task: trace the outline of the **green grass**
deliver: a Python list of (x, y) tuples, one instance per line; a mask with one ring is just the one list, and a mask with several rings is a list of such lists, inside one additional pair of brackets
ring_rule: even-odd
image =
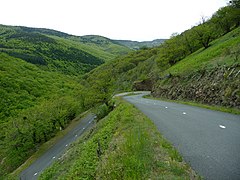
[[(233, 49), (239, 49), (240, 39), (240, 28), (238, 28), (224, 36), (212, 42), (210, 47), (206, 49), (201, 48), (201, 49), (190, 55), (173, 66), (166, 70), (164, 74), (166, 74), (170, 73), (176, 75), (181, 75), (188, 74), (191, 72), (198, 70), (202, 68), (211, 68), (212, 66), (221, 65), (226, 65), (228, 66), (235, 63), (238, 63), (233, 60), (235, 58), (231, 58), (232, 60), (221, 59), (221, 56), (224, 56), (228, 54), (227, 50), (228, 51), (230, 51), (229, 54), (231, 55), (231, 51)], [(239, 64), (239, 59), (238, 62)]]
[[(155, 126), (151, 121), (132, 105), (121, 100), (118, 101), (116, 109), (98, 123), (88, 132), (75, 143), (71, 147), (61, 158), (61, 160), (57, 161), (40, 176), (40, 179), (157, 179), (201, 179), (182, 159), (178, 152), (172, 146), (172, 145), (163, 138)], [(100, 156), (98, 156), (99, 144), (100, 141)]]
[(147, 95), (143, 97), (147, 98), (152, 99), (165, 101), (170, 102), (178, 103), (183, 104), (194, 106), (195, 106), (208, 109), (218, 111), (230, 113), (235, 114), (240, 114), (240, 110), (235, 108), (230, 108), (219, 106), (215, 106), (204, 104), (203, 104), (196, 102), (186, 101), (176, 100), (172, 100), (164, 98), (160, 98), (152, 97), (151, 95)]

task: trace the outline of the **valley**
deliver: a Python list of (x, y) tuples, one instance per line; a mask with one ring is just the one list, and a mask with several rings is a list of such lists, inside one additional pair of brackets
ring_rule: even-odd
[[(80, 114), (89, 110), (97, 115), (96, 124), (73, 144), (61, 160), (55, 162), (41, 174), (40, 179), (73, 179), (79, 176), (90, 179), (104, 179), (110, 174), (113, 179), (125, 178), (130, 179), (162, 177), (164, 179), (199, 179), (202, 174), (193, 170), (187, 165), (170, 139), (164, 139), (153, 123), (133, 106), (124, 101), (120, 98), (114, 99), (113, 96), (121, 92), (136, 91), (151, 91), (151, 98), (158, 98), (183, 102), (187, 102), (221, 108), (230, 113), (240, 114), (240, 39), (239, 12), (234, 4), (219, 9), (211, 18), (179, 34), (173, 34), (170, 39), (161, 39), (149, 42), (139, 42), (127, 40), (113, 40), (105, 37), (93, 35), (77, 36), (49, 29), (0, 25), (0, 130), (0, 178), (13, 179), (17, 178), (13, 172), (59, 132), (68, 127), (72, 120)], [(171, 115), (168, 119), (174, 119)], [(80, 158), (71, 158), (76, 156)]]

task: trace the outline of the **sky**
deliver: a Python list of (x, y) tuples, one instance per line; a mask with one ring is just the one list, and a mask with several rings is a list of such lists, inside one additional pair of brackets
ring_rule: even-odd
[(74, 35), (82, 36), (83, 35), (99, 35), (114, 39), (128, 40), (145, 41), (168, 38), (174, 33), (180, 33), (190, 28), (198, 23), (201, 19), (201, 17), (209, 17), (221, 7), (225, 6), (229, 0), (1, 0), (0, 20), (0, 24), (44, 28), (52, 29)]

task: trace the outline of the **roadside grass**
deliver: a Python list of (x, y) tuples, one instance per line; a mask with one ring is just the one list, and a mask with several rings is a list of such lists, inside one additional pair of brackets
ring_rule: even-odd
[(73, 120), (71, 122), (67, 127), (67, 128), (63, 130), (58, 132), (55, 137), (54, 137), (45, 143), (41, 145), (37, 151), (23, 164), (13, 172), (10, 175), (9, 173), (8, 179), (18, 179), (19, 176), (22, 171), (28, 167), (41, 156), (55, 144), (64, 136), (74, 128), (80, 121), (83, 118), (90, 112), (88, 111), (81, 114)]
[(177, 103), (181, 104), (192, 105), (190, 106), (195, 106), (208, 109), (218, 111), (229, 113), (236, 114), (240, 114), (240, 109), (234, 108), (230, 108), (219, 106), (208, 105), (195, 102), (188, 101), (176, 100), (172, 100), (164, 98), (157, 98), (150, 95), (147, 95), (142, 97), (156, 100), (160, 100), (164, 101)]
[(117, 103), (117, 107), (103, 119), (96, 123), (94, 127), (83, 135), (77, 142), (73, 144), (63, 156), (50, 167), (41, 174), (40, 179), (201, 179), (183, 160), (175, 148), (161, 136), (154, 123), (132, 105), (118, 98)]

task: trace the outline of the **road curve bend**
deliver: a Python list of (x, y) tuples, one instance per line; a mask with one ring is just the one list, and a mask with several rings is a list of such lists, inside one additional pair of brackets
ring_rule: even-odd
[(194, 170), (205, 179), (210, 180), (240, 180), (240, 116), (206, 109), (197, 107), (162, 101), (148, 99), (141, 97), (145, 94), (139, 94), (141, 95), (125, 96), (123, 98), (134, 105), (153, 121), (163, 136), (171, 142), (178, 150), (182, 155), (185, 161), (189, 163)]

